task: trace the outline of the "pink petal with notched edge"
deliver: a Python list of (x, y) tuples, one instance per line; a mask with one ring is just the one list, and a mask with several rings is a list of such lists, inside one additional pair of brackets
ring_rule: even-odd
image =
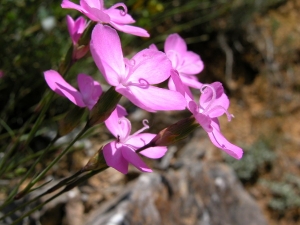
[(239, 160), (240, 159), (242, 158), (243, 154), (243, 150), (239, 147), (231, 143), (224, 137), (220, 131), (220, 128), (219, 123), (217, 118), (213, 118), (212, 121), (211, 126), (213, 127), (213, 131), (208, 133), (210, 139), (213, 144), (217, 147), (221, 149), (231, 156)]
[(120, 39), (116, 31), (111, 27), (100, 24), (95, 26), (95, 27), (92, 33), (90, 48), (91, 53), (96, 64), (99, 69), (108, 83), (113, 86), (117, 86), (120, 80), (120, 76), (125, 74), (125, 66), (123, 58), (123, 55), (121, 47)]
[(185, 109), (186, 104), (185, 99), (179, 92), (156, 87), (154, 86), (150, 86), (144, 89), (139, 87), (133, 86), (129, 86), (126, 88), (116, 87), (116, 91), (120, 93), (130, 100), (133, 103), (139, 107), (147, 111), (152, 112), (160, 110), (181, 110)]
[(117, 105), (116, 109), (113, 111), (109, 117), (105, 122), (105, 124), (109, 131), (117, 138), (118, 138), (118, 135), (123, 134), (122, 136), (129, 135), (130, 133), (131, 127), (125, 127), (126, 129), (125, 135), (124, 132), (122, 129), (124, 129), (124, 123), (121, 127), (121, 125), (119, 122), (120, 118), (125, 118), (124, 116), (128, 115), (125, 109), (125, 108), (119, 105)]
[(49, 70), (44, 72), (44, 76), (46, 81), (48, 85), (52, 90), (58, 94), (67, 98), (76, 105), (80, 107), (84, 107), (86, 106), (85, 103), (84, 103), (80, 92), (78, 91), (64, 80), (62, 76), (57, 72), (53, 70)]
[(146, 30), (139, 27), (128, 25), (124, 25), (116, 23), (112, 21), (110, 21), (110, 25), (118, 30), (123, 32), (126, 33), (142, 37), (150, 37), (149, 33)]
[(78, 85), (84, 102), (89, 109), (91, 110), (97, 102), (99, 98), (102, 93), (102, 89), (99, 83), (98, 82), (93, 80), (93, 78), (87, 75), (83, 74), (79, 74), (77, 78)]
[(139, 83), (141, 79), (142, 80), (146, 80), (148, 84), (157, 84), (162, 82), (166, 80), (170, 75), (170, 71), (172, 68), (171, 62), (170, 61), (167, 57), (165, 53), (155, 50), (148, 49), (144, 49), (136, 54), (130, 61), (133, 65), (132, 72), (129, 76), (130, 76), (128, 80), (129, 81), (135, 83)]
[(180, 54), (184, 54), (187, 50), (187, 46), (184, 40), (177, 34), (172, 34), (168, 36), (165, 42), (164, 49), (164, 50), (166, 53), (171, 50), (172, 51), (176, 51)]
[(127, 24), (135, 23), (135, 20), (127, 13), (124, 15), (121, 14), (125, 12), (124, 11), (119, 9), (113, 8), (115, 6), (113, 6), (110, 8), (103, 11), (107, 14), (108, 14), (112, 22), (113, 22), (120, 25)]
[(106, 144), (103, 148), (103, 155), (105, 159), (107, 165), (114, 168), (120, 172), (124, 174), (126, 174), (128, 171), (128, 163), (126, 159), (123, 156), (121, 149), (116, 149), (116, 143), (114, 140), (113, 142)]
[(123, 146), (118, 149), (122, 151), (122, 153), (123, 157), (131, 164), (141, 171), (144, 172), (152, 172), (152, 171), (144, 162), (138, 155), (137, 153), (130, 148), (126, 147), (127, 146)]

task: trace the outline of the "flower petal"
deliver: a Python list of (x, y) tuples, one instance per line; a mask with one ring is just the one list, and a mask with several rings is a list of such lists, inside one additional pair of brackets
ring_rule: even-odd
[(114, 27), (116, 29), (125, 33), (126, 33), (142, 37), (150, 37), (149, 33), (144, 29), (139, 27), (128, 25), (119, 24), (112, 21), (110, 21), (110, 25)]
[(141, 134), (133, 135), (131, 136), (127, 139), (126, 144), (133, 146), (138, 149), (144, 146), (150, 142), (156, 135), (155, 134), (147, 133), (139, 133)]
[(151, 44), (149, 47), (149, 49), (156, 50), (158, 51), (158, 49), (156, 45), (155, 44)]
[(181, 56), (184, 61), (184, 62), (180, 67), (179, 72), (182, 73), (189, 75), (192, 75), (200, 73), (204, 68), (204, 64), (199, 55), (193, 52), (189, 51), (182, 55)]
[(170, 77), (170, 71), (172, 68), (171, 62), (170, 61), (167, 57), (165, 53), (156, 50), (148, 49), (144, 49), (136, 54), (131, 60), (133, 68), (132, 69), (132, 74), (128, 75), (130, 76), (128, 80), (133, 83), (138, 83), (142, 81), (140, 80), (143, 80), (150, 84), (156, 84), (160, 83), (164, 81)]
[(156, 159), (163, 157), (167, 151), (167, 147), (165, 146), (159, 146), (155, 147), (151, 147), (144, 150), (139, 153), (149, 158)]
[(176, 33), (168, 36), (165, 42), (164, 49), (164, 50), (167, 54), (168, 51), (176, 51), (180, 54), (184, 54), (187, 50), (187, 46), (183, 38), (182, 38), (177, 34)]
[(68, 15), (66, 16), (67, 24), (68, 31), (72, 40), (73, 44), (77, 43), (73, 40), (75, 39), (74, 36), (75, 31), (74, 26), (75, 28), (75, 22), (71, 16)]
[(191, 75), (181, 75), (180, 77), (183, 83), (188, 86), (193, 88), (200, 89), (202, 89), (200, 88), (204, 85), (202, 83), (198, 81), (198, 80), (195, 76)]
[(138, 155), (135, 151), (128, 147), (123, 146), (118, 150), (122, 150), (122, 154), (125, 159), (134, 166), (138, 169), (143, 172), (152, 172), (152, 171), (144, 162)]
[(79, 5), (72, 2), (68, 0), (63, 0), (62, 4), (61, 2), (61, 7), (63, 8), (74, 9), (83, 13), (84, 12), (83, 8)]
[(81, 92), (82, 98), (87, 107), (91, 110), (97, 102), (99, 98), (102, 93), (102, 89), (99, 83), (98, 82), (93, 80), (93, 78), (85, 74), (79, 74), (77, 78), (77, 80), (80, 92)]
[(243, 154), (243, 150), (239, 147), (231, 143), (224, 137), (220, 131), (220, 128), (219, 123), (217, 118), (213, 118), (211, 124), (213, 128), (213, 131), (208, 133), (210, 139), (213, 144), (217, 147), (221, 149), (231, 156), (239, 160), (240, 159), (242, 158)]
[(108, 166), (115, 168), (115, 169), (124, 174), (126, 174), (128, 171), (128, 164), (127, 160), (123, 157), (122, 150), (116, 148), (116, 142), (114, 141), (109, 143), (103, 147), (103, 154), (106, 162)]
[(199, 100), (200, 106), (204, 109), (209, 108), (207, 112), (210, 117), (218, 117), (224, 114), (227, 110), (229, 106), (229, 100), (227, 96), (224, 92), (223, 85), (219, 82), (214, 82), (206, 87), (204, 91), (201, 95)]
[(84, 107), (86, 106), (79, 91), (78, 91), (64, 80), (62, 76), (57, 72), (53, 70), (49, 70), (44, 72), (44, 76), (46, 81), (48, 85), (52, 90), (58, 94), (67, 98), (76, 105), (80, 107)]
[(123, 10), (117, 9), (113, 6), (108, 9), (104, 10), (104, 12), (108, 14), (112, 22), (113, 22), (120, 25), (135, 23), (135, 21), (127, 12), (125, 15), (125, 12)]
[[(110, 116), (105, 122), (105, 124), (109, 131), (110, 131), (117, 139), (119, 134), (119, 136), (125, 132), (122, 129), (126, 128), (125, 133), (125, 134), (129, 135), (131, 130), (131, 127), (129, 126), (124, 127), (124, 123), (122, 127), (120, 123), (119, 122), (120, 118), (125, 118), (123, 117), (127, 115), (125, 108), (119, 105), (117, 105), (116, 109), (112, 112)], [(122, 135), (122, 137), (125, 136), (127, 135)]]
[(113, 86), (117, 86), (119, 83), (120, 76), (125, 74), (125, 66), (123, 58), (123, 55), (121, 47), (120, 39), (116, 31), (111, 27), (100, 24), (95, 26), (95, 27), (92, 33), (90, 48), (94, 61), (108, 83)]
[(150, 112), (154, 112), (160, 110), (183, 110), (186, 106), (186, 102), (184, 97), (178, 92), (156, 87), (154, 86), (150, 86), (144, 89), (139, 87), (133, 86), (125, 87), (117, 86), (116, 91), (120, 93), (130, 100), (134, 104), (143, 109)]

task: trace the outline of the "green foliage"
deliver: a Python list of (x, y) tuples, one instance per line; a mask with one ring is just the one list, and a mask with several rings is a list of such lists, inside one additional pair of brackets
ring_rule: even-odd
[(243, 182), (252, 181), (253, 179), (256, 180), (255, 176), (258, 171), (262, 169), (266, 166), (271, 164), (275, 158), (275, 154), (271, 149), (270, 145), (266, 141), (262, 140), (260, 140), (257, 142), (252, 146), (248, 149), (246, 147), (242, 160), (236, 160), (228, 156), (226, 157), (226, 161), (232, 166), (235, 171), (237, 175)]
[[(16, 1), (6, 0), (2, 0), (0, 10), (1, 25), (0, 30), (0, 44), (1, 48), (0, 55), (0, 70), (3, 70), (4, 76), (0, 82), (0, 103), (1, 107), (0, 112), (0, 118), (6, 121), (7, 125), (12, 129), (19, 129), (32, 113), (32, 108), (40, 99), (46, 87), (42, 74), (44, 70), (57, 67), (57, 63), (68, 46), (70, 42), (67, 32), (65, 22), (65, 13), (60, 6), (60, 1), (48, 1), (34, 0), (24, 1), (20, 0)], [(46, 29), (41, 25), (47, 20), (55, 26), (51, 29)], [(4, 130), (0, 128), (0, 133)]]
[(281, 213), (283, 213), (288, 209), (299, 208), (300, 206), (300, 178), (294, 175), (290, 174), (285, 174), (285, 175), (282, 180), (283, 181), (273, 181), (265, 179), (260, 180), (261, 184), (269, 189), (272, 195), (272, 197), (268, 204), (271, 209), (277, 211)]

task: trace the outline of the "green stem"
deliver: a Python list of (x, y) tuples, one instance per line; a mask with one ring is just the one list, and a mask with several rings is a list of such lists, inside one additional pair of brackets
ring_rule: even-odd
[(74, 139), (67, 147), (67, 148), (58, 155), (43, 171), (27, 185), (24, 190), (28, 191), (26, 192), (28, 193), (31, 187), (32, 187), (48, 172), (63, 156), (68, 153), (70, 149), (73, 145), (86, 131), (90, 127), (86, 126), (82, 130)]
[[(92, 171), (79, 178), (73, 182), (69, 184), (61, 191), (55, 195), (39, 205), (35, 207), (31, 210), (26, 213), (12, 223), (11, 225), (16, 225), (26, 217), (33, 213), (35, 211), (39, 209), (48, 203), (53, 200), (57, 197), (66, 192), (77, 186), (81, 183), (85, 181), (91, 177), (103, 171), (109, 167), (104, 167), (106, 168), (100, 168), (102, 169)], [(40, 197), (46, 194), (48, 194), (47, 190), (46, 192), (39, 196), (37, 197)]]
[[(49, 144), (47, 147), (35, 162), (34, 162), (30, 168), (19, 183), (18, 185), (18, 189), (27, 178), (30, 174), (35, 168), (35, 167), (44, 157), (48, 152), (49, 150), (59, 137), (58, 134)], [(32, 186), (28, 185), (27, 187), (15, 196), (15, 199), (18, 199), (22, 197), (27, 194)]]

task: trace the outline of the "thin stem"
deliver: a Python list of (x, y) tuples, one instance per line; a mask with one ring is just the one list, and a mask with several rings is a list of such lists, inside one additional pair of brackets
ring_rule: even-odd
[[(49, 150), (59, 137), (58, 134), (49, 144), (47, 147), (39, 157), (32, 165), (30, 168), (19, 183), (18, 185), (18, 189), (22, 184), (25, 180), (26, 180), (29, 175), (34, 169), (37, 164), (41, 161)], [(18, 199), (22, 197), (26, 194), (27, 194), (30, 189), (33, 186), (28, 185), (25, 189), (20, 192), (18, 198), (16, 198), (18, 196), (15, 196), (15, 200), (16, 199)]]
[[(77, 186), (81, 183), (85, 181), (91, 177), (103, 171), (109, 167), (107, 167), (92, 171), (79, 178), (73, 182), (69, 184), (61, 191), (52, 197), (47, 200), (26, 213), (22, 216), (16, 220), (10, 225), (14, 225), (19, 223), (18, 222), (22, 221), (23, 219), (31, 214), (35, 211), (39, 209), (62, 194), (72, 189)], [(48, 194), (48, 191), (46, 191), (46, 192), (39, 196), (37, 197), (40, 197), (46, 194)], [(35, 199), (36, 201), (36, 198)]]
[(89, 127), (87, 126), (85, 126), (82, 130), (74, 139), (67, 147), (67, 148), (58, 155), (43, 171), (26, 186), (24, 190), (26, 190), (28, 192), (32, 186), (36, 184), (53, 166), (66, 154), (68, 153), (70, 149), (73, 145), (86, 131)]

